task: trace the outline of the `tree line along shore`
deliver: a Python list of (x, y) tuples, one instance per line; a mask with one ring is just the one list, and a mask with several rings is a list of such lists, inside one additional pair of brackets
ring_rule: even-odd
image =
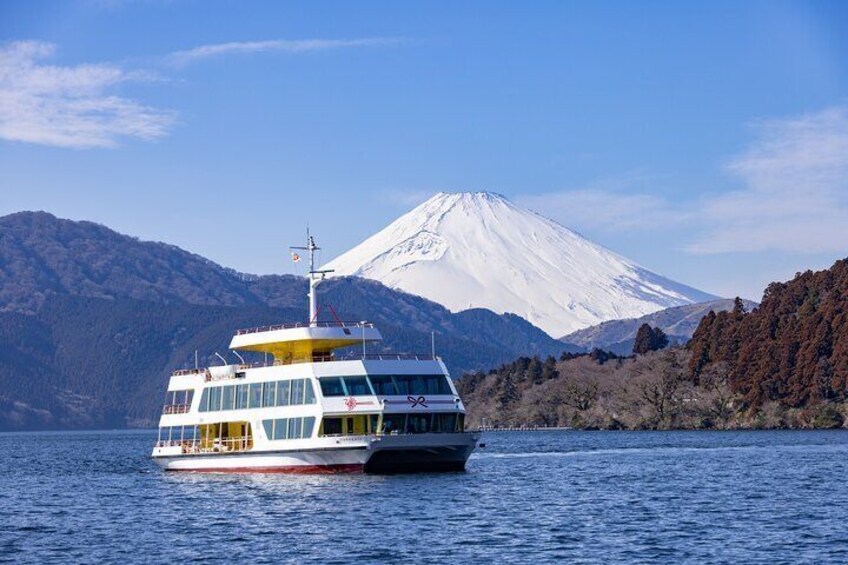
[(457, 384), (468, 410), (467, 423), (472, 427), (556, 426), (583, 429), (802, 429), (847, 427), (848, 415), (848, 260), (839, 260), (828, 270), (799, 273), (790, 281), (768, 285), (760, 305), (749, 313), (738, 298), (733, 311), (710, 313), (702, 319), (691, 340), (684, 346), (667, 347), (656, 328), (641, 328), (631, 357), (621, 357), (598, 350), (584, 354), (563, 353), (559, 358), (521, 357), (490, 371), (463, 374)]

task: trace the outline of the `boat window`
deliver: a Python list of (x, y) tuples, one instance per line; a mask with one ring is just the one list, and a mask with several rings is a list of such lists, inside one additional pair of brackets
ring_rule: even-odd
[(248, 384), (242, 384), (236, 386), (236, 397), (235, 395), (236, 403), (235, 409), (244, 409), (248, 407)]
[(288, 430), (287, 439), (298, 439), (301, 437), (302, 425), (302, 418), (290, 418)]
[(223, 387), (222, 395), (222, 410), (233, 410), (235, 402), (235, 386), (230, 385)]
[(342, 435), (342, 418), (324, 418), (323, 423), (323, 435), (327, 436), (338, 435)]
[(275, 422), (275, 428), (273, 438), (276, 440), (282, 439), (286, 439), (287, 432), (289, 419), (276, 419)]
[(260, 408), (262, 405), (262, 383), (253, 383), (249, 385), (249, 408)]
[(405, 395), (445, 395), (452, 394), (452, 391), (445, 375), (395, 375), (394, 378), (398, 390), (398, 394)]
[(422, 394), (424, 393), (419, 390), (418, 382), (417, 384), (418, 377), (411, 375), (396, 375), (394, 378), (399, 394), (403, 395)]
[(291, 381), (280, 381), (277, 388), (276, 405), (279, 406), (286, 406), (290, 404), (289, 399), (290, 395), (290, 391)]
[(325, 378), (321, 378), (320, 383), (323, 397), (331, 397), (346, 396), (345, 390), (341, 379), (337, 377), (329, 377)]
[(365, 376), (345, 376), (343, 379), (349, 396), (369, 395), (373, 394)]
[(159, 442), (172, 442), (170, 443), (193, 441), (198, 438), (197, 427), (195, 426), (176, 426), (170, 427), (167, 426), (159, 428)]
[[(199, 408), (199, 412), (308, 404), (314, 404), (316, 401), (314, 389), (309, 379), (296, 379), (292, 380), (237, 385), (219, 386), (205, 388), (202, 393)], [(189, 406), (194, 391), (176, 391), (184, 394), (180, 397), (169, 392), (168, 400), (189, 400), (184, 406)], [(341, 383), (337, 377), (337, 386), (342, 387)], [(343, 392), (335, 396), (345, 396)]]
[(373, 387), (375, 394), (380, 395), (396, 395), (398, 394), (391, 375), (370, 375), (369, 378)]
[(432, 432), (451, 432), (455, 431), (456, 425), (456, 413), (436, 413), (432, 415)]
[(191, 404), (193, 397), (194, 389), (188, 389), (184, 390), (167, 391), (165, 405), (185, 405), (187, 406)]
[(304, 384), (304, 379), (296, 379), (291, 381), (291, 405), (299, 405), (303, 404), (304, 389), (303, 382)]
[(303, 423), (301, 433), (301, 438), (308, 438), (312, 436), (315, 420), (315, 416), (303, 417)]
[(394, 432), (402, 433), (404, 431), (405, 427), (406, 414), (383, 414), (383, 427), (381, 431), (386, 434)]
[(308, 380), (304, 380), (305, 391), (305, 395), (304, 404), (314, 404), (316, 401), (314, 390), (311, 380), (306, 379)]
[(209, 388), (205, 388), (202, 393), (199, 408), (199, 412), (204, 412), (208, 411), (209, 395)]
[(263, 407), (271, 407), (275, 406), (275, 398), (276, 394), (277, 382), (273, 381), (264, 383), (263, 392)]
[(426, 394), (435, 395), (448, 395), (452, 394), (452, 391), (445, 375), (423, 375), (422, 377), (426, 390)]
[(221, 409), (221, 394), (220, 387), (212, 387), (208, 390), (210, 391), (209, 400), (209, 411), (216, 411)]
[(410, 434), (421, 433), (426, 433), (430, 431), (430, 414), (409, 414), (407, 419), (406, 432)]
[(315, 417), (303, 417), (301, 418), (288, 418), (269, 420), (264, 420), (263, 425), (269, 439), (277, 440), (290, 439), (301, 439), (311, 437), (314, 427)]

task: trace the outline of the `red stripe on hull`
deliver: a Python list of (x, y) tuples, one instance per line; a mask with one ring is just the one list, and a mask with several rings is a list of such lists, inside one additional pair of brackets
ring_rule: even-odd
[(271, 467), (217, 467), (197, 469), (166, 469), (167, 471), (176, 472), (207, 473), (255, 473), (304, 474), (325, 474), (358, 473), (363, 472), (365, 466), (361, 464), (339, 464), (337, 465), (314, 465), (292, 466), (281, 467), (277, 466)]

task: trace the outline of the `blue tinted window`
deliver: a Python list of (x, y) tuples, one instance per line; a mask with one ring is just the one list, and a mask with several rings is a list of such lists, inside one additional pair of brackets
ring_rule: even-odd
[(209, 389), (207, 388), (203, 390), (200, 402), (199, 411), (202, 412), (207, 412), (209, 404)]
[(453, 394), (447, 381), (447, 377), (443, 375), (424, 375), (420, 377), (423, 381), (423, 385), (426, 391), (426, 394), (435, 395), (442, 395)]
[(372, 394), (367, 380), (365, 376), (347, 376), (343, 378), (349, 396), (369, 395)]
[(221, 406), (221, 387), (213, 387), (210, 389), (209, 402), (209, 411), (215, 411), (220, 410)]
[(292, 381), (280, 381), (277, 387), (276, 406), (285, 406), (289, 405), (290, 387)]
[(291, 418), (289, 422), (289, 426), (288, 433), (286, 437), (289, 439), (299, 439), (300, 437), (302, 426), (302, 418)]
[(312, 416), (303, 418), (303, 424), (301, 436), (303, 438), (308, 438), (312, 436), (314, 424), (316, 419)]
[(263, 425), (267, 439), (274, 439), (273, 426), (274, 428), (274, 420), (263, 420)]
[(248, 384), (241, 384), (236, 386), (236, 409), (244, 409), (248, 407)]
[(372, 375), (368, 377), (373, 387), (375, 394), (380, 395), (398, 395), (392, 377), (389, 375)]
[(416, 376), (412, 375), (396, 375), (394, 378), (399, 394), (405, 395), (420, 394), (422, 393), (417, 390), (416, 380)]
[(231, 385), (222, 388), (222, 405), (221, 403), (222, 410), (232, 410), (234, 406), (234, 402), (235, 386)]
[(453, 432), (456, 427), (456, 413), (437, 413), (433, 414), (432, 431), (437, 432)]
[(304, 386), (303, 387), (304, 379), (296, 379), (291, 382), (291, 405), (298, 405), (303, 404)]
[(257, 408), (261, 407), (262, 399), (262, 383), (250, 383), (249, 408)]
[(288, 419), (278, 419), (275, 426), (274, 437), (275, 440), (284, 439), (286, 438), (288, 426)]
[(304, 380), (305, 391), (305, 395), (304, 404), (313, 404), (316, 402), (314, 390), (311, 380)]
[(406, 433), (426, 433), (430, 431), (430, 414), (409, 414), (407, 418)]
[(331, 397), (346, 396), (345, 390), (342, 383), (341, 379), (337, 377), (327, 377), (319, 379), (322, 391), (323, 397)]
[(265, 382), (263, 389), (263, 407), (270, 407), (275, 406), (275, 401), (277, 382)]

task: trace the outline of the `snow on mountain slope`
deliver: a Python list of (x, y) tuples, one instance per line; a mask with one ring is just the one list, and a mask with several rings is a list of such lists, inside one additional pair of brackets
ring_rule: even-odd
[(439, 193), (356, 247), (328, 263), (324, 268), (335, 269), (337, 275), (361, 276), (438, 302), (454, 312), (476, 307), (517, 314), (556, 337), (608, 320), (637, 317), (672, 306), (712, 300), (716, 297), (657, 275), (539, 214), (519, 207), (497, 193)]

